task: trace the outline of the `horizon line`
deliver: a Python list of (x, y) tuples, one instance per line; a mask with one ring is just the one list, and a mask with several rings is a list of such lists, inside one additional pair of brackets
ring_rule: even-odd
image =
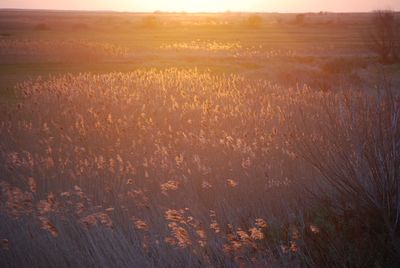
[(160, 14), (164, 13), (167, 14), (177, 14), (181, 13), (192, 14), (218, 14), (241, 13), (248, 13), (277, 14), (283, 14), (314, 13), (312, 14), (325, 13), (337, 14), (340, 13), (348, 14), (361, 13), (370, 13), (379, 10), (391, 10), (397, 13), (400, 13), (400, 11), (393, 9), (376, 9), (368, 11), (331, 11), (327, 10), (315, 11), (236, 11), (232, 10), (220, 11), (187, 11), (183, 10), (179, 11), (166, 11), (162, 10), (146, 11), (135, 11), (129, 10), (125, 11), (119, 10), (97, 9), (64, 9), (30, 8), (0, 7), (0, 11), (36, 11), (59, 12), (93, 12), (100, 13), (98, 12), (121, 13), (134, 13), (155, 14), (159, 13)]

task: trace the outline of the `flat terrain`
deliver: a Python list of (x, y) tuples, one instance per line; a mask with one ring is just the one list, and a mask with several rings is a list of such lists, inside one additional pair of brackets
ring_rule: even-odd
[[(388, 68), (376, 65), (376, 57), (368, 50), (366, 42), (370, 25), (371, 14), (332, 14), (328, 13), (306, 14), (300, 19), (298, 14), (259, 14), (237, 13), (213, 14), (158, 13), (154, 14), (128, 13), (36, 11), (0, 10), (0, 94), (2, 103), (13, 100), (13, 88), (17, 83), (30, 78), (52, 74), (90, 72), (96, 73), (127, 72), (140, 68), (167, 68), (171, 67), (208, 69), (217, 73), (239, 73), (249, 76), (270, 80), (292, 86), (306, 84), (326, 90), (351, 86), (373, 88), (368, 78), (372, 74), (387, 69), (389, 74), (399, 72), (399, 65)], [(117, 54), (114, 50), (121, 50)]]
[(372, 14), (270, 14), (228, 13), (221, 14), (74, 12), (0, 10), (0, 267), (351, 267), (400, 267), (400, 98), (400, 66), (392, 52), (391, 64), (383, 64), (370, 49)]

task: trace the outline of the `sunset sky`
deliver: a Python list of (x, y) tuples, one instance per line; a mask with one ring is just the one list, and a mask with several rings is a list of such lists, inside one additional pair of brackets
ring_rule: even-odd
[(153, 11), (157, 10), (166, 11), (186, 11), (190, 12), (201, 11), (207, 11), (214, 12), (230, 10), (233, 11), (239, 11), (292, 12), (319, 11), (369, 11), (377, 9), (385, 9), (390, 8), (396, 10), (400, 9), (400, 0), (338, 0), (334, 1), (318, 0), (249, 0), (245, 1), (241, 0), (147, 0), (52, 0), (0, 0), (0, 8), (50, 9), (85, 10), (104, 10), (127, 11)]

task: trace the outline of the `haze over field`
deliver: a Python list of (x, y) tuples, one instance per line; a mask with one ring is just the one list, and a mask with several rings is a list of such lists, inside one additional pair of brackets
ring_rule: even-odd
[(246, 1), (240, 0), (172, 0), (168, 1), (154, 0), (143, 1), (137, 0), (117, 0), (113, 1), (105, 0), (60, 0), (56, 1), (52, 0), (2, 0), (0, 4), (0, 8), (44, 9), (79, 10), (105, 10), (126, 11), (141, 12), (145, 11), (150, 12), (157, 10), (164, 11), (168, 11), (207, 12), (241, 11), (250, 12), (317, 12), (321, 11), (342, 12), (364, 12), (374, 10), (381, 8), (389, 8), (398, 10), (400, 7), (400, 1), (394, 0), (354, 0), (350, 1), (342, 0), (331, 1), (315, 0), (250, 0)]
[(163, 268), (178, 267), (275, 268), (400, 267), (400, 21), (400, 1), (356, 0), (352, 1), (204, 0), (173, 1), (137, 0), (0, 0), (0, 267), (38, 267)]

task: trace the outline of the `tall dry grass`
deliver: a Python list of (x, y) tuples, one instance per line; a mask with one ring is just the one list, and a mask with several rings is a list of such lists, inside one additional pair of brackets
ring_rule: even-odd
[[(308, 188), (314, 199), (314, 206), (320, 211), (311, 213), (310, 217), (317, 217), (316, 213), (325, 214), (321, 220), (325, 227), (324, 240), (309, 241), (311, 258), (315, 260), (317, 265), (331, 265), (335, 262), (338, 267), (345, 260), (346, 265), (353, 266), (371, 267), (379, 264), (385, 267), (395, 267), (399, 265), (400, 253), (399, 235), (400, 195), (399, 179), (400, 163), (400, 105), (399, 98), (395, 96), (389, 84), (385, 83), (378, 91), (376, 95), (371, 96), (358, 92), (321, 96), (315, 95), (305, 108), (301, 103), (299, 117), (294, 124), (292, 140), (293, 149), (315, 168), (317, 174)], [(307, 110), (311, 108), (317, 110), (311, 114)]]
[(62, 41), (32, 40), (28, 39), (22, 40), (16, 40), (7, 39), (3, 40), (0, 40), (0, 63), (9, 63), (32, 62), (70, 62), (110, 60), (117, 60), (124, 59), (128, 53), (127, 49), (119, 46), (107, 43), (93, 42), (82, 40), (72, 40)]
[[(66, 75), (20, 84), (17, 91), (23, 101), (2, 117), (0, 128), (1, 142), (1, 222), (0, 235), (4, 249), (0, 253), (2, 266), (141, 266), (145, 267), (208, 266), (240, 267), (325, 266), (354, 266), (395, 264), (397, 240), (397, 210), (398, 150), (398, 105), (376, 96), (367, 96), (362, 94), (322, 93), (308, 89), (288, 89), (263, 81), (249, 80), (237, 75), (215, 75), (194, 70), (169, 69), (164, 71), (140, 70), (128, 74), (114, 73), (106, 75)], [(383, 256), (369, 256), (374, 262), (364, 259), (378, 240), (391, 239), (379, 253)], [(366, 231), (380, 232), (378, 237)], [(377, 213), (383, 217), (373, 217)]]

